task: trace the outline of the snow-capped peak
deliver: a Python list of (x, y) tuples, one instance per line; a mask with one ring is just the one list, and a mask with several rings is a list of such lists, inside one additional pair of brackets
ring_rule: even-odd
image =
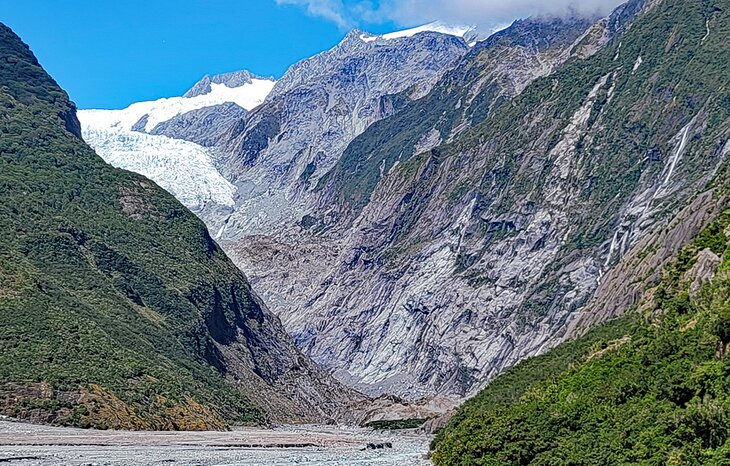
[(127, 130), (134, 128), (146, 132), (152, 131), (158, 124), (190, 111), (231, 102), (245, 109), (250, 110), (261, 104), (271, 91), (275, 83), (273, 79), (251, 78), (245, 83), (236, 87), (230, 87), (226, 82), (218, 83), (209, 80), (209, 91), (189, 97), (173, 97), (135, 103), (122, 110), (83, 110), (86, 125), (106, 128), (117, 127)]
[(406, 30), (398, 31), (381, 35), (376, 35), (368, 33), (362, 33), (359, 38), (365, 42), (372, 42), (379, 39), (388, 40), (410, 37), (423, 32), (435, 32), (463, 38), (469, 42), (473, 41), (471, 36), (475, 36), (475, 32), (476, 28), (472, 26), (453, 26), (447, 25), (439, 21), (438, 21)]
[(183, 97), (190, 98), (205, 94), (210, 93), (212, 89), (212, 84), (224, 84), (230, 88), (240, 87), (246, 84), (250, 84), (255, 80), (266, 80), (273, 81), (273, 78), (263, 78), (245, 70), (238, 71), (218, 74), (212, 76), (206, 75), (184, 94)]

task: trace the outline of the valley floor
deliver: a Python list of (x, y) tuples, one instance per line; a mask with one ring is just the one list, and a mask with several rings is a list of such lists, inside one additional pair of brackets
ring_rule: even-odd
[[(15, 465), (163, 465), (286, 465), (290, 464), (309, 465), (431, 465), (426, 458), (430, 437), (416, 434), (379, 432), (362, 429), (327, 426), (285, 427), (274, 429), (243, 428), (227, 432), (141, 432), (89, 430), (53, 427), (0, 420), (0, 463)], [(392, 449), (365, 449), (368, 443), (377, 443), (392, 442)]]

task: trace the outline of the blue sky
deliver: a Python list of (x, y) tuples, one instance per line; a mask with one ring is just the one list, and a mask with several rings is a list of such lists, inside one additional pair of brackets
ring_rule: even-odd
[(587, 14), (605, 13), (624, 0), (0, 0), (0, 21), (14, 29), (36, 54), (42, 64), (70, 95), (80, 108), (122, 108), (136, 101), (180, 95), (204, 75), (246, 69), (260, 75), (280, 77), (291, 64), (335, 45), (353, 26), (375, 33), (388, 32), (437, 20), (452, 24), (477, 26), (484, 32), (507, 24), (516, 18), (539, 14), (562, 14), (578, 10)]
[[(324, 17), (307, 14), (306, 9), (292, 4), (278, 4), (272, 0), (0, 0), (0, 21), (8, 25), (28, 43), (43, 65), (81, 108), (122, 108), (135, 101), (180, 95), (205, 74), (247, 69), (258, 74), (279, 76), (294, 62), (335, 45), (347, 31), (342, 26)], [(367, 28), (376, 32), (392, 30), (395, 25), (384, 22)]]

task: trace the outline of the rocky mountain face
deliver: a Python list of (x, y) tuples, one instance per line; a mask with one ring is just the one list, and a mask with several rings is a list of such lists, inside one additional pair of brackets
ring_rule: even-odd
[(110, 163), (148, 176), (177, 197), (188, 207), (203, 218), (219, 237), (229, 234), (234, 237), (263, 222), (272, 229), (284, 217), (290, 223), (300, 220), (302, 207), (319, 177), (332, 166), (349, 142), (374, 122), (391, 114), (406, 102), (428, 92), (436, 81), (470, 48), (465, 41), (477, 37), (470, 28), (451, 28), (434, 23), (422, 28), (381, 36), (354, 30), (335, 48), (296, 64), (276, 83), (244, 71), (203, 78), (182, 97), (134, 104), (123, 111), (87, 110), (80, 112), (85, 139)]
[[(604, 277), (633, 245), (648, 235), (669, 226), (669, 221), (709, 182), (728, 154), (728, 123), (724, 108), (726, 74), (712, 56), (719, 51), (712, 35), (713, 10), (697, 2), (664, 2), (646, 6), (636, 21), (628, 23), (625, 31), (590, 58), (573, 60), (547, 78), (535, 82), (518, 97), (454, 141), (411, 158), (392, 170), (387, 163), (382, 170), (390, 175), (378, 178), (374, 169), (368, 174), (378, 182), (355, 221), (358, 236), (346, 262), (356, 271), (352, 276), (389, 277), (371, 288), (359, 285), (343, 307), (351, 309), (354, 303), (368, 303), (351, 322), (383, 322), (371, 341), (384, 341), (401, 351), (380, 352), (371, 359), (352, 359), (361, 372), (377, 366), (398, 375), (407, 360), (405, 373), (418, 374), (417, 383), (465, 394), (525, 356), (538, 354), (557, 342), (594, 293)], [(679, 9), (686, 25), (657, 34), (655, 25), (666, 17), (676, 17)], [(386, 304), (371, 310), (373, 297), (386, 300)], [(375, 326), (364, 324), (355, 334), (370, 333)], [(311, 339), (321, 340), (323, 332), (314, 329)], [(348, 350), (364, 344), (355, 339)], [(316, 345), (310, 352), (318, 357)]]
[(192, 142), (204, 147), (213, 147), (227, 131), (230, 127), (245, 117), (247, 110), (230, 101), (221, 104), (200, 108), (183, 113), (160, 123), (151, 130), (149, 134), (167, 136), (171, 138)]
[[(523, 21), (477, 46), (423, 98), (370, 127), (350, 144), (333, 168), (317, 182), (317, 202), (306, 211), (297, 228), (282, 233), (246, 236), (248, 243), (222, 242), (237, 263), (248, 268), (255, 286), (278, 313), (300, 347), (347, 382), (374, 392), (387, 391), (413, 396), (428, 394), (467, 395), (519, 360), (536, 354), (627, 308), (616, 306), (595, 314), (585, 304), (603, 298), (606, 289), (636, 278), (613, 272), (620, 260), (644, 239), (660, 233), (711, 179), (729, 152), (723, 71), (712, 57), (722, 41), (712, 4), (632, 1), (592, 25), (582, 22)], [(712, 215), (696, 215), (665, 253), (669, 255)], [(686, 15), (686, 25), (656, 29), (676, 14)]]
[[(638, 303), (623, 316), (593, 328), (587, 333), (540, 356), (526, 360), (496, 379), (476, 396), (465, 403), (432, 443), (432, 459), (436, 465), (479, 464), (569, 465), (578, 460), (586, 466), (629, 463), (714, 465), (726, 462), (728, 433), (724, 419), (728, 409), (728, 353), (730, 317), (727, 311), (730, 294), (728, 275), (730, 236), (730, 212), (727, 208), (728, 172), (726, 168), (717, 177), (712, 196), (700, 195), (696, 199), (717, 208), (717, 199), (726, 198), (707, 226), (694, 229), (691, 240), (668, 261), (657, 266), (661, 276), (632, 289)], [(682, 225), (685, 216), (680, 217), (675, 233), (668, 233), (665, 245), (673, 247), (675, 239), (689, 232)], [(661, 249), (647, 244), (643, 255), (648, 258), (662, 255)], [(636, 270), (641, 278), (645, 270)]]
[(153, 429), (223, 429), (230, 423), (311, 422), (353, 419), (352, 405), (365, 399), (330, 377), (297, 349), (281, 324), (252, 291), (247, 280), (212, 239), (202, 222), (170, 195), (142, 176), (110, 167), (83, 142), (74, 104), (39, 64), (27, 46), (7, 27), (0, 24), (0, 160), (3, 168), (0, 172), (0, 413), (39, 422), (102, 428)]
[(211, 76), (205, 76), (182, 96), (185, 98), (193, 98), (202, 95), (210, 94), (213, 91), (212, 84), (224, 85), (230, 88), (235, 88), (243, 86), (247, 84), (252, 84), (256, 80), (266, 80), (266, 78), (262, 78), (255, 75), (246, 70), (231, 72)]
[(462, 37), (430, 31), (399, 37), (374, 36), (354, 29), (336, 47), (292, 66), (276, 84), (264, 103), (230, 128), (217, 144), (222, 156), (217, 165), (225, 177), (237, 186), (236, 205), (232, 212), (206, 212), (202, 216), (219, 234), (215, 237), (222, 241), (239, 238), (252, 233), (270, 234), (280, 229), (281, 224), (295, 225), (304, 214), (318, 180), (335, 164), (350, 141), (375, 122), (393, 114), (408, 102), (428, 92), (435, 83), (470, 48)]
[[(471, 387), (485, 382), (479, 375), (469, 382), (461, 383), (465, 373), (460, 359), (483, 345), (487, 336), (475, 339), (463, 329), (481, 324), (458, 317), (467, 309), (479, 310), (489, 304), (481, 285), (464, 278), (464, 271), (457, 271), (453, 227), (473, 200), (455, 199), (445, 203), (424, 186), (431, 203), (410, 204), (402, 199), (415, 195), (413, 182), (394, 177), (410, 159), (463, 136), (539, 78), (550, 74), (568, 60), (584, 60), (601, 50), (636, 11), (637, 5), (628, 5), (606, 19), (547, 19), (518, 21), (509, 28), (474, 46), (424, 97), (406, 104), (391, 117), (375, 123), (351, 143), (332, 167), (318, 182), (299, 215), (272, 228), (264, 222), (228, 225), (218, 239), (238, 264), (251, 271), (252, 282), (282, 319), (301, 347), (347, 382), (374, 393), (393, 392), (412, 397), (437, 393), (462, 396)], [(426, 211), (441, 212), (451, 225), (439, 227), (413, 224)], [(441, 180), (443, 189), (470, 191), (467, 180)], [(408, 230), (424, 237), (405, 245), (402, 236)], [(493, 356), (493, 348), (478, 356), (479, 361)], [(446, 297), (442, 290), (465, 287)], [(387, 194), (385, 180), (389, 179), (396, 183)], [(472, 373), (481, 374), (482, 367), (472, 367)], [(459, 169), (451, 177), (465, 176)], [(410, 211), (410, 219), (398, 218)], [(491, 337), (493, 328), (482, 331)], [(461, 341), (470, 348), (458, 348)], [(432, 319), (442, 319), (436, 326)], [(425, 246), (432, 250), (419, 252)]]

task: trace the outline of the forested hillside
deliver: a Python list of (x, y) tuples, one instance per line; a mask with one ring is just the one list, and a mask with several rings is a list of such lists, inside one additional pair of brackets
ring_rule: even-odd
[(278, 321), (254, 295), (244, 275), (232, 264), (211, 237), (204, 224), (166, 192), (142, 176), (110, 167), (83, 142), (73, 103), (43, 69), (25, 44), (8, 28), (0, 24), (0, 413), (34, 421), (87, 427), (145, 429), (221, 429), (232, 423), (265, 423), (276, 420), (316, 422), (347, 415), (346, 402), (360, 397), (338, 384), (297, 351)]

